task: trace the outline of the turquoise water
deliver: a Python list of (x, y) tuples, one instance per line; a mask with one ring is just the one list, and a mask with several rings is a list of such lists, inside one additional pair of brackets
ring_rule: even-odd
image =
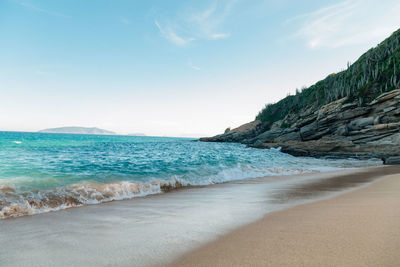
[(277, 150), (263, 150), (248, 148), (240, 144), (218, 143), (203, 143), (192, 139), (180, 138), (57, 134), (10, 132), (0, 132), (0, 218), (45, 212), (88, 204), (92, 204), (159, 193), (164, 189), (190, 185), (205, 185), (261, 176), (271, 176), (354, 167), (379, 165), (379, 161), (331, 160), (292, 157)]

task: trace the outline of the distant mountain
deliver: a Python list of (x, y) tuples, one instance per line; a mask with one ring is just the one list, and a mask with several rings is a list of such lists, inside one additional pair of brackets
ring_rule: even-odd
[(110, 131), (102, 129), (95, 127), (76, 127), (72, 126), (74, 127), (66, 127), (52, 128), (41, 130), (38, 132), (45, 133), (58, 133), (77, 134), (89, 134), (108, 135), (113, 135), (117, 133)]

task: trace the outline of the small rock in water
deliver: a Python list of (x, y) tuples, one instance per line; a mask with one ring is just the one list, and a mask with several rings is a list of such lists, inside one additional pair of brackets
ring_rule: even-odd
[(388, 157), (383, 159), (385, 165), (400, 165), (400, 156), (395, 156), (391, 157)]

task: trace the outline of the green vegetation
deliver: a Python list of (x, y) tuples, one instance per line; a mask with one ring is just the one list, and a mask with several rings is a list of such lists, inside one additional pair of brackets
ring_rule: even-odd
[[(310, 108), (317, 108), (323, 105), (342, 98), (347, 97), (348, 102), (356, 101), (361, 106), (368, 103), (382, 93), (387, 92), (400, 87), (400, 30), (396, 30), (392, 35), (377, 46), (364, 53), (353, 65), (348, 64), (347, 69), (336, 74), (332, 74), (324, 79), (309, 87), (302, 90), (301, 92), (297, 91), (295, 95), (290, 95), (274, 104), (267, 104), (263, 110), (259, 112), (256, 118), (264, 122), (272, 123), (283, 119), (289, 114), (298, 114), (303, 110)], [(288, 127), (288, 124), (284, 122), (280, 127)]]

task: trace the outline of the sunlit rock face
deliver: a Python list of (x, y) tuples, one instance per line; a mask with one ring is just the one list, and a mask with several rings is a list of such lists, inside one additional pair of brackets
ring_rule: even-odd
[(346, 97), (332, 102), (312, 111), (307, 110), (296, 116), (288, 117), (285, 122), (289, 127), (283, 128), (277, 127), (282, 121), (277, 122), (268, 130), (263, 130), (263, 125), (259, 120), (232, 130), (228, 133), (209, 138), (202, 138), (201, 141), (228, 142), (241, 142), (253, 147), (263, 148), (280, 147), (283, 152), (298, 156), (312, 156), (316, 157), (325, 156), (367, 158), (374, 157), (383, 159), (386, 164), (399, 164), (400, 148), (400, 88), (386, 93), (382, 94), (366, 105), (360, 106), (355, 102), (347, 102)]

